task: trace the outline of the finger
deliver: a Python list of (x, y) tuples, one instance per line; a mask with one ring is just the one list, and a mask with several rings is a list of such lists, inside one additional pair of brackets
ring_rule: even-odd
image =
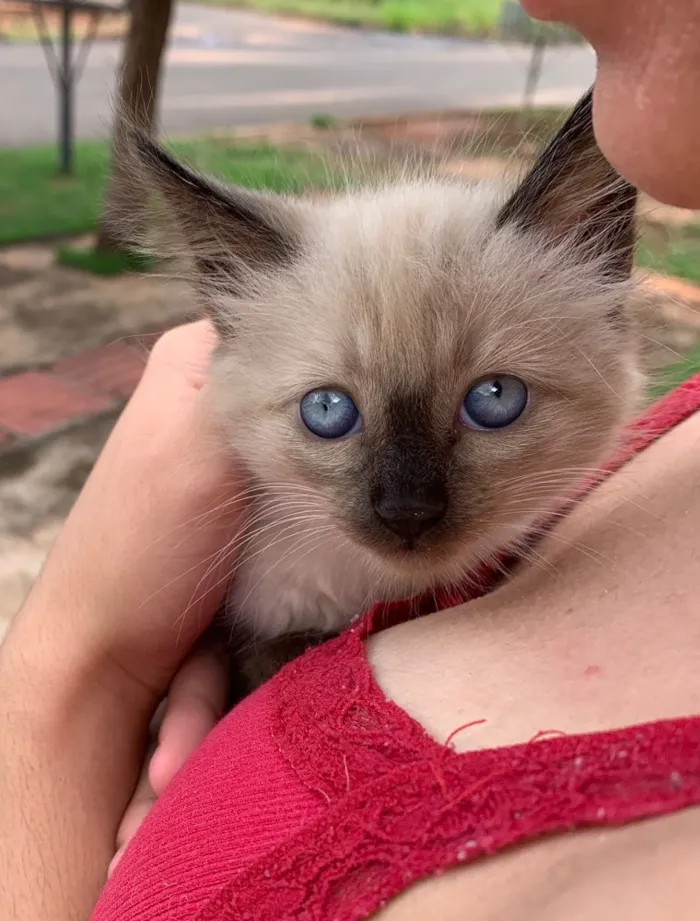
[(116, 841), (117, 850), (108, 868), (108, 877), (114, 871), (126, 847), (150, 811), (157, 798), (149, 780), (148, 769), (154, 747), (156, 747), (152, 745), (146, 755), (138, 782), (131, 800), (125, 812), (117, 832)]
[(165, 713), (160, 729), (158, 747), (150, 763), (148, 774), (151, 786), (157, 795), (161, 795), (174, 776), (215, 725), (222, 717), (227, 698), (229, 682), (225, 657), (217, 649), (196, 650), (185, 662), (173, 681), (169, 692)]

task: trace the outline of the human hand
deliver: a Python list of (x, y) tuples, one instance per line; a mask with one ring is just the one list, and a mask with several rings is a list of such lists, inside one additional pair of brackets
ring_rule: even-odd
[[(139, 774), (149, 720), (197, 639), (208, 626), (224, 595), (233, 550), (243, 519), (243, 480), (218, 432), (207, 406), (208, 365), (216, 337), (209, 323), (195, 323), (167, 333), (154, 347), (142, 380), (114, 430), (66, 522), (28, 600), (12, 626), (0, 653), (0, 691), (4, 704), (0, 720), (0, 762), (6, 769), (0, 778), (0, 862), (14, 904), (22, 905), (24, 917), (59, 919), (89, 914), (113, 853), (116, 833)], [(198, 683), (203, 664), (195, 655), (171, 688), (188, 702), (163, 723), (163, 733), (176, 742), (169, 750), (175, 757), (203, 732), (202, 711), (197, 715), (197, 695), (213, 686)], [(153, 764), (161, 783), (172, 770), (172, 759), (164, 756)], [(46, 881), (41, 894), (30, 880), (33, 868)], [(79, 866), (80, 891), (69, 884)], [(40, 841), (33, 832), (38, 826), (44, 830)], [(0, 917), (12, 917), (10, 907)]]
[(232, 545), (242, 520), (241, 473), (235, 468), (208, 410), (206, 389), (209, 359), (216, 337), (208, 323), (196, 323), (167, 332), (155, 345), (142, 380), (114, 430), (60, 534), (35, 587), (12, 631), (20, 635), (44, 606), (59, 607), (64, 617), (42, 622), (42, 646), (33, 653), (55, 659), (57, 653), (68, 656), (76, 675), (98, 663), (149, 708), (162, 696), (176, 670), (211, 619), (224, 594), (232, 560), (225, 547)]
[(153, 806), (182, 766), (222, 716), (228, 690), (229, 678), (225, 659), (216, 648), (201, 647), (194, 650), (185, 661), (171, 683), (168, 693), (153, 721), (152, 732), (154, 738), (146, 754), (136, 788), (118, 829), (116, 840), (116, 853), (109, 866), (109, 875), (114, 870), (124, 851)]

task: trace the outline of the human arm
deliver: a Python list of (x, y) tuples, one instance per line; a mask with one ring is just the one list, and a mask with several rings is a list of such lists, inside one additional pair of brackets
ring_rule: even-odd
[[(215, 337), (207, 323), (197, 323), (169, 332), (156, 344), (139, 387), (120, 419), (72, 511), (29, 598), (15, 620), (0, 651), (0, 860), (3, 876), (0, 911), (3, 921), (85, 919), (94, 903), (114, 851), (115, 835), (140, 770), (150, 718), (178, 669), (212, 617), (224, 593), (232, 557), (219, 551), (234, 539), (242, 521), (241, 476), (223, 447), (206, 406), (207, 368)], [(184, 738), (216, 709), (217, 681), (208, 679), (186, 698), (180, 716)]]

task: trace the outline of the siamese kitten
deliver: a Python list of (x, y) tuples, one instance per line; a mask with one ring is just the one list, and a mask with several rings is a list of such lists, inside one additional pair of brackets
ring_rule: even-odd
[[(221, 338), (213, 363), (212, 395), (233, 451), (245, 463), (253, 484), (248, 524), (227, 600), (228, 623), (257, 643), (293, 634), (338, 632), (377, 600), (410, 598), (438, 586), (458, 584), (481, 563), (514, 544), (603, 461), (633, 409), (639, 386), (633, 331), (627, 312), (635, 236), (636, 191), (615, 173), (594, 142), (589, 91), (521, 183), (511, 188), (431, 177), (380, 184), (315, 202), (224, 187), (189, 170), (147, 138), (137, 138), (136, 151), (144, 176), (165, 203), (192, 259), (196, 289)], [(295, 654), (308, 641), (295, 639)]]

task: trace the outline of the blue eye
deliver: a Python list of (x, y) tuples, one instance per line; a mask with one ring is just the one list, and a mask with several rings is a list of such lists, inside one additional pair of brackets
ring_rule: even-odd
[(300, 413), (302, 421), (311, 432), (319, 437), (329, 439), (338, 439), (354, 433), (359, 430), (361, 420), (359, 411), (351, 398), (343, 391), (332, 389), (320, 389), (308, 393), (300, 402)]
[(463, 424), (474, 429), (484, 430), (504, 428), (516, 421), (526, 408), (528, 401), (528, 391), (526, 385), (515, 377), (503, 376), (484, 379), (477, 383), (469, 390), (460, 410), (460, 419)]

